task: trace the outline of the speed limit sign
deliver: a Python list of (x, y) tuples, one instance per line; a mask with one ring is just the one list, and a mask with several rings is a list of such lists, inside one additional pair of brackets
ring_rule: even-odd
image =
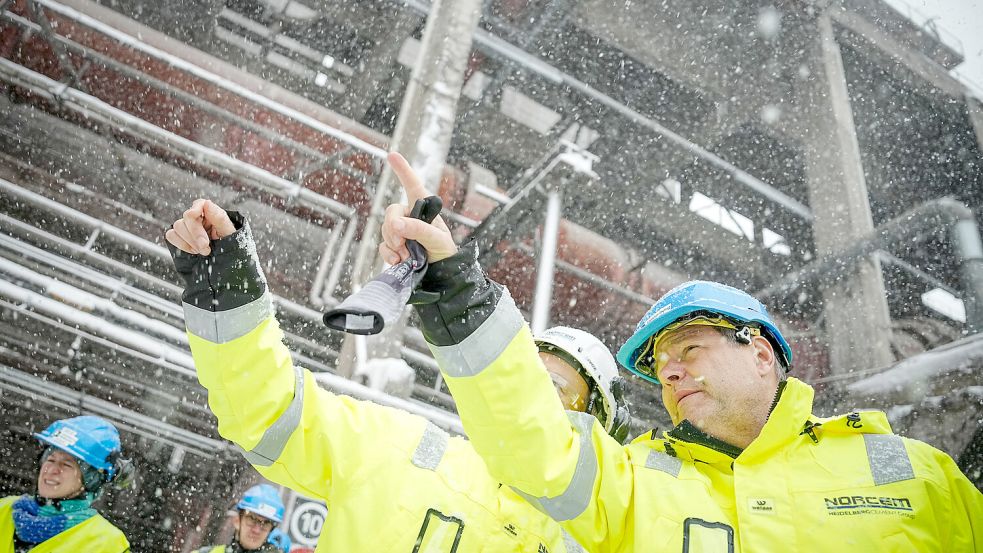
[(296, 494), (289, 519), (289, 533), (294, 542), (302, 545), (315, 546), (327, 516), (327, 509), (322, 503), (314, 501)]

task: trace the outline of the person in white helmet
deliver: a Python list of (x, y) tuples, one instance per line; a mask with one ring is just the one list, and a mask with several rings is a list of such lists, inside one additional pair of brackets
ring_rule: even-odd
[[(209, 200), (196, 200), (166, 234), (177, 270), (186, 283), (183, 300), (190, 345), (200, 382), (208, 389), (209, 406), (218, 418), (220, 434), (243, 447), (246, 459), (267, 479), (326, 502), (329, 512), (317, 546), (317, 551), (483, 551), (560, 553), (582, 549), (553, 522), (509, 488), (492, 479), (468, 440), (452, 437), (422, 417), (319, 389), (308, 371), (294, 366), (281, 334), (248, 225), (243, 215), (225, 211)], [(556, 407), (593, 422), (595, 415), (611, 438), (619, 442), (626, 440), (630, 418), (613, 356), (594, 335), (560, 326), (538, 336), (538, 346), (556, 392), (548, 398)]]

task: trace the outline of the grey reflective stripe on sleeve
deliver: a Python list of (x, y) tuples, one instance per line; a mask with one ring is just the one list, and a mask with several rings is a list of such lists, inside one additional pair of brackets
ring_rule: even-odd
[(525, 322), (506, 288), (491, 315), (469, 336), (459, 344), (450, 346), (437, 346), (430, 344), (430, 348), (438, 364), (447, 375), (453, 377), (467, 377), (477, 375), (499, 357), (522, 327)]
[(870, 467), (875, 485), (880, 485), (907, 480), (914, 478), (913, 468), (901, 437), (893, 434), (863, 434)]
[(566, 549), (566, 553), (586, 553), (586, 550), (565, 530), (561, 529), (563, 541)]
[(590, 502), (598, 470), (598, 463), (591, 435), (591, 429), (597, 419), (587, 413), (568, 411), (567, 415), (580, 438), (580, 449), (577, 464), (570, 482), (566, 490), (558, 496), (550, 498), (546, 497), (536, 497), (514, 490), (532, 505), (558, 522), (574, 519), (586, 510)]
[(304, 372), (300, 367), (295, 367), (295, 390), (293, 399), (288, 407), (273, 424), (268, 428), (259, 442), (252, 450), (242, 452), (247, 461), (254, 465), (263, 466), (269, 466), (280, 457), (288, 439), (298, 426), (302, 415), (304, 399)]
[(266, 292), (259, 298), (245, 305), (224, 311), (213, 312), (193, 306), (187, 303), (183, 303), (186, 327), (194, 335), (210, 342), (218, 344), (226, 343), (243, 336), (251, 331), (274, 313), (270, 293)]
[(645, 463), (646, 468), (657, 470), (664, 472), (678, 478), (681, 469), (682, 463), (680, 459), (671, 456), (663, 452), (654, 450), (650, 450)]
[(432, 423), (428, 422), (418, 445), (412, 458), (412, 463), (417, 467), (433, 471), (437, 468), (446, 450), (449, 437), (447, 433), (437, 427)]

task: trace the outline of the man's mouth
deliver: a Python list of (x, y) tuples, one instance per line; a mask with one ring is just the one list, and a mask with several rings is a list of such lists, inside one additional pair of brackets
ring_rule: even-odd
[(701, 392), (701, 390), (695, 389), (685, 389), (683, 390), (679, 390), (675, 392), (675, 397), (677, 405), (681, 403), (683, 399), (690, 396)]

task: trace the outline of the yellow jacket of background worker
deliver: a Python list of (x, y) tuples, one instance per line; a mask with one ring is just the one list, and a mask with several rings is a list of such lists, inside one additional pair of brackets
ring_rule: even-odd
[(716, 440), (685, 422), (663, 435), (645, 434), (624, 447), (609, 437), (594, 419), (563, 411), (544, 399), (553, 393), (550, 379), (542, 368), (532, 336), (506, 289), (484, 277), (466, 249), (455, 256), (431, 265), (430, 270), (438, 273), (452, 266), (465, 273), (454, 277), (445, 273), (439, 282), (441, 301), (417, 306), (424, 333), (452, 391), (467, 434), (493, 476), (519, 490), (562, 525), (586, 549), (595, 553), (657, 551), (710, 553), (788, 551), (817, 552), (983, 552), (983, 497), (947, 455), (924, 443), (893, 435), (882, 412), (862, 412), (823, 420), (812, 415), (813, 388), (793, 378), (780, 386), (777, 401), (760, 435), (743, 451)]
[[(73, 553), (77, 552), (94, 553), (124, 553), (130, 550), (128, 542), (123, 532), (99, 514), (95, 514), (87, 520), (36, 545), (28, 551), (32, 553)], [(13, 504), (20, 496), (11, 496), (0, 499), (0, 553), (14, 553), (14, 539)]]
[(320, 389), (309, 371), (294, 366), (282, 337), (248, 229), (240, 215), (229, 212), (239, 231), (213, 244), (210, 257), (193, 256), (172, 248), (175, 264), (187, 284), (184, 295), (187, 330), (199, 380), (208, 390), (208, 404), (218, 419), (220, 434), (245, 449), (245, 456), (264, 477), (311, 497), (325, 500), (329, 511), (316, 548), (320, 552), (513, 552), (558, 553), (581, 550), (554, 522), (489, 476), (483, 462), (466, 439), (452, 437), (422, 417)]

